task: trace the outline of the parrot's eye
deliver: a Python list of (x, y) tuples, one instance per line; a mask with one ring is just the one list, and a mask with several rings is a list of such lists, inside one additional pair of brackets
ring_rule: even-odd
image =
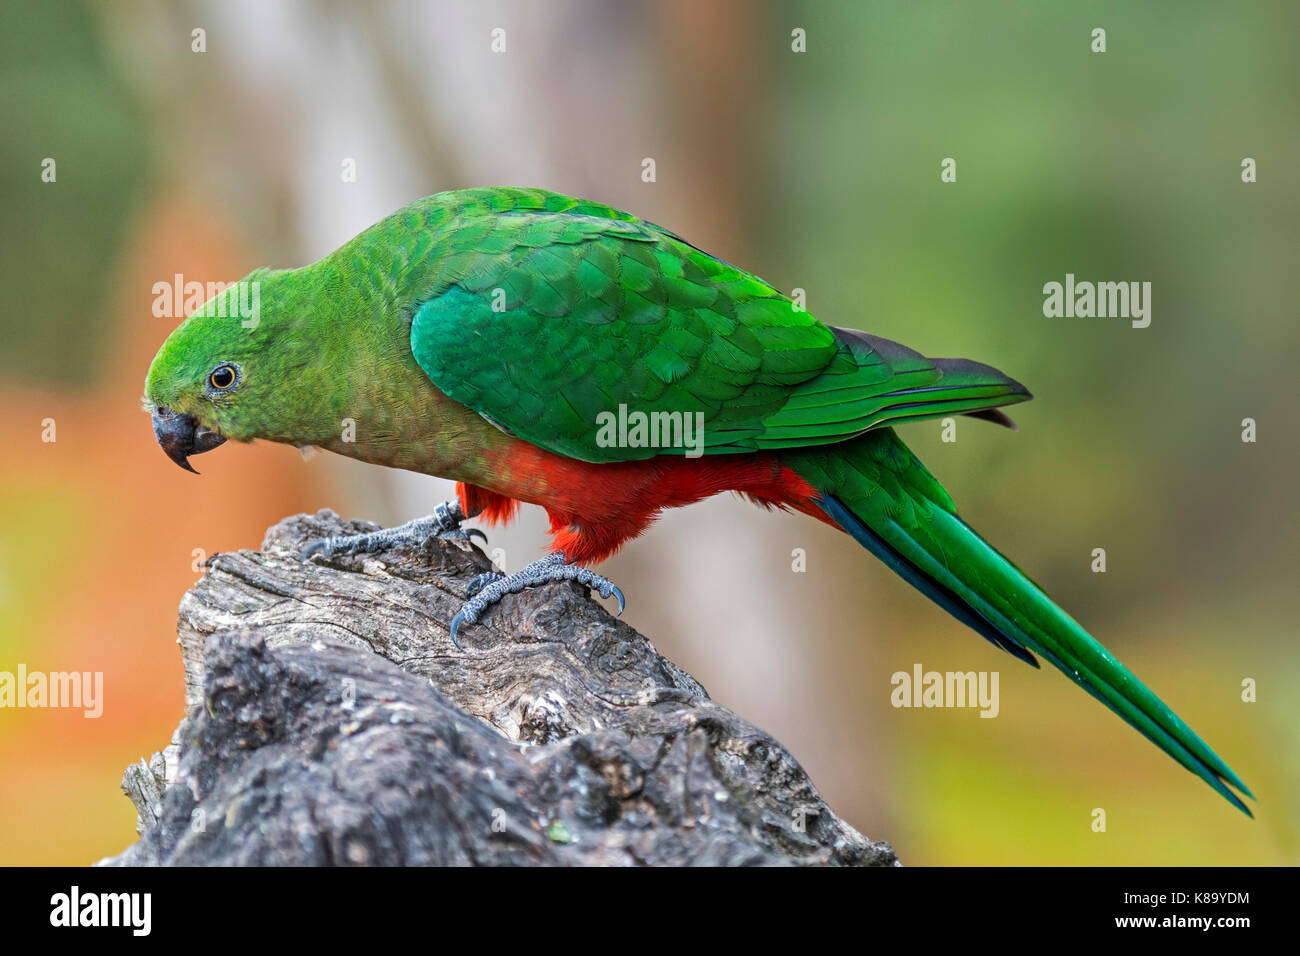
[(233, 386), (237, 379), (237, 373), (235, 368), (228, 364), (223, 364), (214, 368), (209, 375), (209, 383), (212, 388), (218, 390), (226, 390)]

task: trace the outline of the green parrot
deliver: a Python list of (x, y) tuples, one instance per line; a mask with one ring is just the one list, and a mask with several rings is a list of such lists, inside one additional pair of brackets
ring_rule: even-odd
[(481, 188), (445, 192), (413, 202), (315, 263), (295, 270), (258, 269), (208, 302), (167, 337), (148, 371), (145, 400), (159, 444), (179, 466), (229, 439), (317, 446), (363, 461), (454, 479), (458, 495), (429, 516), (392, 529), (313, 542), (303, 556), (371, 552), (434, 535), (465, 538), (464, 519), (509, 520), (523, 501), (545, 507), (551, 522), (553, 552), (514, 574), (481, 576), (451, 627), (451, 639), (506, 595), (553, 581), (573, 580), (625, 602), (613, 583), (588, 568), (643, 532), (661, 511), (733, 490), (764, 506), (796, 510), (844, 531), (930, 599), (993, 644), (1035, 667), (1039, 654), (1238, 808), (1250, 812), (1228, 785), (1251, 797), (1243, 782), (1180, 718), (1028, 578), (959, 518), (948, 494), (894, 433), (893, 424), (959, 414), (1012, 425), (1000, 408), (1032, 397), (1023, 386), (992, 367), (963, 359), (932, 359), (886, 339), (823, 324), (767, 282), (705, 252), (667, 229), (608, 206), (538, 189)]

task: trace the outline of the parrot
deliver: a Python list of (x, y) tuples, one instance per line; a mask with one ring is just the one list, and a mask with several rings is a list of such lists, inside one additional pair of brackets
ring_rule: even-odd
[(731, 491), (763, 507), (798, 512), (842, 531), (944, 610), (998, 648), (1036, 668), (1041, 656), (1249, 817), (1247, 786), (1173, 711), (1018, 568), (961, 519), (950, 496), (897, 435), (894, 425), (961, 414), (1014, 429), (1003, 408), (1032, 398), (1026, 387), (991, 366), (965, 359), (934, 358), (866, 332), (824, 324), (794, 298), (661, 226), (607, 205), (541, 189), (488, 187), (441, 192), (406, 205), (314, 263), (297, 269), (258, 269), (215, 294), (167, 336), (148, 369), (143, 403), (159, 445), (174, 463), (193, 472), (189, 459), (231, 440), (281, 442), (456, 481), (455, 499), (397, 528), (314, 540), (302, 550), (303, 560), (375, 552), (428, 539), (485, 537), (463, 521), (508, 522), (524, 503), (544, 507), (550, 521), (551, 551), (515, 573), (479, 575), (450, 626), (451, 641), (507, 595), (558, 581), (574, 581), (626, 606), (622, 589), (590, 568), (645, 531), (661, 512)]

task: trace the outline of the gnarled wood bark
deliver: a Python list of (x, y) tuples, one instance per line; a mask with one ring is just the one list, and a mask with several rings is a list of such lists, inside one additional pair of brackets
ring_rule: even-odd
[(552, 585), (509, 597), (461, 634), (464, 652), (449, 640), (448, 623), (463, 601), (468, 580), (491, 566), (480, 551), (441, 541), (372, 555), (303, 563), (297, 552), (310, 538), (374, 529), (324, 512), (288, 518), (269, 530), (261, 550), (216, 555), (180, 604), (179, 638), (186, 671), (188, 712), (166, 750), (128, 768), (122, 786), (138, 809), (140, 840), (104, 865), (222, 864), (804, 864), (897, 865), (889, 844), (870, 841), (832, 813), (793, 757), (775, 740), (711, 700), (701, 686), (574, 584)]

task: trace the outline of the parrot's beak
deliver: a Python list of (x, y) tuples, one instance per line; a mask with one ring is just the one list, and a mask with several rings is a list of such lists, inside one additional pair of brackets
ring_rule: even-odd
[(209, 451), (225, 442), (225, 436), (199, 425), (193, 417), (175, 412), (166, 408), (158, 407), (152, 411), (152, 425), (157, 442), (171, 460), (181, 467), (193, 473), (199, 474), (188, 462), (188, 456)]

